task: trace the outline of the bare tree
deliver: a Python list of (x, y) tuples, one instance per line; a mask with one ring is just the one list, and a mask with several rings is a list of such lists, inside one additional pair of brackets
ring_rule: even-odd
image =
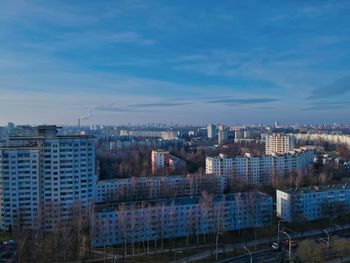
[[(209, 232), (211, 222), (210, 222), (212, 218), (211, 213), (212, 215), (213, 199), (211, 195), (210, 195), (205, 191), (203, 191), (200, 200), (200, 205), (202, 212), (203, 218), (205, 221), (205, 223), (207, 230), (206, 232)], [(206, 241), (206, 233), (203, 233), (203, 238), (204, 244)], [(203, 225), (204, 227), (204, 224)]]

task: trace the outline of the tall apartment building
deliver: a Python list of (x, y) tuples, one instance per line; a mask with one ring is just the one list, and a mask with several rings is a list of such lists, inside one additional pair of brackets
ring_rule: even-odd
[(350, 185), (346, 184), (338, 184), (340, 185), (306, 187), (286, 190), (276, 190), (276, 202), (277, 216), (289, 222), (311, 221), (324, 218), (329, 218), (350, 213)]
[(242, 156), (229, 157), (223, 154), (216, 157), (206, 157), (206, 174), (225, 175), (231, 175), (236, 177), (238, 181), (253, 184), (267, 184), (271, 183), (273, 174), (282, 178), (287, 174), (294, 171), (300, 171), (306, 169), (309, 165), (313, 163), (314, 153), (312, 149), (302, 147), (286, 154), (258, 156), (253, 156), (249, 154)]
[(260, 192), (249, 192), (245, 193), (238, 193), (225, 195), (211, 196), (206, 199), (199, 197), (186, 197), (171, 199), (160, 199), (145, 203), (139, 202), (122, 203), (118, 206), (108, 206), (102, 205), (96, 207), (96, 215), (93, 232), (94, 234), (92, 243), (95, 247), (162, 239), (181, 237), (185, 237), (190, 235), (214, 233), (224, 231), (230, 231), (249, 228), (265, 227), (271, 225), (272, 219), (272, 197)]
[(217, 130), (216, 125), (212, 124), (208, 124), (207, 129), (207, 134), (208, 138), (213, 139), (217, 137)]
[(51, 228), (59, 220), (69, 219), (72, 214), (72, 206), (79, 207), (83, 213), (89, 206), (91, 201), (93, 201), (96, 181), (95, 172), (95, 161), (94, 136), (57, 136), (57, 126), (38, 126), (25, 136), (18, 135), (9, 137), (8, 143), (0, 145), (0, 228), (6, 230), (19, 224), (29, 227), (36, 227), (39, 223), (47, 228)]
[(266, 135), (265, 142), (266, 144), (265, 149), (265, 153), (268, 155), (275, 153), (280, 154), (288, 153), (290, 151), (294, 150), (295, 146), (295, 138), (291, 135), (286, 135), (278, 133), (276, 133), (272, 134)]

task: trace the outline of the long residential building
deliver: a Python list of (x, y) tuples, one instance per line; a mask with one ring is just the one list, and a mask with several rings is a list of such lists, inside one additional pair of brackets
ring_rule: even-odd
[(120, 132), (120, 136), (125, 136), (144, 137), (157, 138), (161, 138), (165, 140), (173, 140), (178, 138), (177, 133), (174, 131), (169, 130), (165, 131), (151, 130), (121, 130)]
[(350, 150), (350, 135), (332, 134), (321, 134), (316, 133), (312, 134), (297, 134), (293, 135), (295, 136), (297, 140), (310, 141), (326, 141), (330, 143), (337, 144), (345, 144)]
[(249, 228), (257, 228), (271, 225), (272, 217), (272, 197), (259, 192), (249, 192), (215, 196), (189, 197), (170, 199), (163, 199), (153, 200), (146, 203), (142, 202), (120, 203), (114, 206), (97, 206), (93, 232), (94, 234), (92, 244), (96, 247), (155, 240), (183, 237), (190, 235), (217, 233), (223, 231), (230, 231)]
[(286, 154), (277, 154), (262, 156), (254, 156), (247, 154), (244, 156), (239, 156), (229, 157), (223, 154), (216, 157), (206, 157), (206, 174), (225, 175), (231, 175), (236, 177), (238, 181), (250, 184), (270, 184), (274, 175), (282, 178), (289, 173), (296, 171), (301, 171), (305, 169), (313, 163), (314, 154), (313, 150), (303, 147), (302, 148), (291, 151)]
[(285, 190), (276, 190), (276, 198), (277, 216), (289, 222), (293, 222), (310, 221), (325, 218), (329, 218), (350, 213), (350, 184), (337, 184), (339, 185), (305, 187), (301, 188), (296, 188)]
[(203, 175), (191, 174), (189, 175), (182, 175), (137, 177), (122, 179), (117, 179), (99, 180), (96, 185), (95, 200), (97, 204), (106, 203), (112, 203), (124, 201), (147, 200), (163, 198), (167, 197), (172, 198), (180, 196), (195, 196), (199, 195), (204, 191), (214, 194), (222, 194), (226, 191), (230, 191), (230, 187), (236, 185), (230, 176)]
[(70, 219), (72, 212), (72, 208), (86, 210), (93, 201), (96, 181), (95, 172), (95, 149), (94, 136), (57, 136), (57, 126), (39, 126), (35, 128), (31, 127), (31, 136), (10, 136), (6, 144), (0, 145), (0, 229), (7, 230), (19, 225), (31, 228), (43, 225), (47, 228), (53, 227), (58, 220)]

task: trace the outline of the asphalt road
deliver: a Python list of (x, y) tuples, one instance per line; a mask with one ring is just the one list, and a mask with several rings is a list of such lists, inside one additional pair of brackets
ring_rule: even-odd
[[(273, 250), (274, 249), (270, 249), (268, 250), (264, 250), (253, 253), (253, 263), (261, 263), (263, 259), (264, 261), (265, 262), (275, 262), (276, 257), (281, 253), (281, 252)], [(248, 255), (242, 255), (242, 256), (231, 258), (220, 261), (218, 262), (221, 263), (250, 263), (250, 256)]]

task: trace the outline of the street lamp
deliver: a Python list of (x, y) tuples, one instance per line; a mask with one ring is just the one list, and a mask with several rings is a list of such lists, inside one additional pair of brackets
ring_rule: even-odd
[(330, 236), (329, 232), (325, 229), (323, 229), (323, 231), (327, 236), (327, 241), (326, 239), (327, 246), (329, 249), (330, 241)]
[(218, 259), (218, 241), (219, 235), (223, 235), (223, 233), (221, 232), (217, 232), (216, 237), (216, 262)]
[(253, 263), (252, 253), (250, 251), (246, 246), (242, 247), (249, 253), (250, 257), (250, 263)]
[(280, 233), (287, 235), (286, 236), (288, 237), (289, 241), (289, 250), (288, 255), (289, 253), (289, 261), (291, 261), (291, 253), (292, 241), (290, 235), (286, 232), (284, 231)]

